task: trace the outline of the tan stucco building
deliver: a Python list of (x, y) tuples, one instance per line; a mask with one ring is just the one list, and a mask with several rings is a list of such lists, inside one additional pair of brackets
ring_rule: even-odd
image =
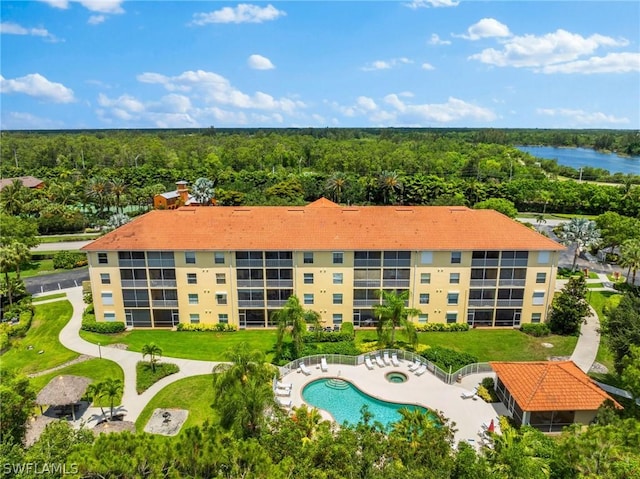
[(410, 290), (409, 306), (421, 310), (414, 322), (468, 323), (477, 327), (516, 327), (523, 323), (544, 321), (553, 293), (559, 252), (564, 247), (495, 211), (453, 207), (395, 206), (340, 206), (323, 198), (303, 207), (184, 207), (171, 211), (153, 210), (86, 246), (96, 314), (98, 321), (124, 321), (130, 327), (171, 327), (179, 323), (231, 323), (243, 328), (262, 328), (272, 326), (271, 315), (294, 293), (305, 307), (319, 312), (326, 326), (351, 321), (357, 326), (374, 326), (373, 305), (379, 303), (379, 289)]

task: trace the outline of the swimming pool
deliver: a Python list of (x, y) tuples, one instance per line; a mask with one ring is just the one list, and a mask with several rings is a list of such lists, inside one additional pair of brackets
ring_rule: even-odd
[[(401, 419), (398, 409), (405, 408), (411, 410), (420, 410), (429, 414), (434, 422), (438, 422), (436, 415), (426, 408), (415, 405), (386, 402), (372, 397), (362, 392), (349, 381), (331, 379), (321, 379), (313, 381), (303, 388), (302, 395), (303, 399), (308, 405), (328, 411), (339, 424), (347, 421), (351, 424), (356, 424), (360, 419), (360, 410), (363, 405), (367, 405), (370, 413), (373, 414), (373, 420), (378, 421), (387, 426)], [(337, 383), (341, 386), (336, 387)]]

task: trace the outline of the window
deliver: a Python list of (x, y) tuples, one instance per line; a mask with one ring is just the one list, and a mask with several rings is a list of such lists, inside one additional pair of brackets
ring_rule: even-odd
[(188, 294), (188, 301), (190, 305), (198, 304), (199, 302), (198, 294), (196, 293), (192, 293)]
[(111, 284), (110, 278), (110, 274), (108, 273), (102, 273), (100, 274), (101, 284)]
[(343, 273), (333, 273), (333, 284), (343, 284)]
[(333, 323), (334, 325), (338, 325), (342, 324), (343, 319), (343, 315), (340, 313), (334, 313), (333, 316)]
[(113, 305), (114, 303), (113, 298), (113, 294), (110, 292), (102, 292), (101, 295), (102, 303), (104, 306)]
[(104, 315), (104, 320), (107, 322), (114, 322), (116, 319), (115, 313), (113, 312), (105, 312)]
[(421, 263), (424, 264), (432, 264), (433, 260), (433, 252), (429, 251), (425, 251), (421, 252)]
[(160, 268), (175, 267), (175, 259), (173, 251), (155, 251), (153, 252), (147, 252), (147, 259), (149, 267)]
[(536, 276), (536, 283), (545, 283), (546, 281), (546, 273), (544, 272), (540, 273), (537, 273)]
[(418, 315), (418, 322), (421, 323), (427, 323), (428, 321), (428, 314), (424, 313)]
[(343, 264), (344, 257), (344, 253), (340, 252), (334, 252), (333, 255), (333, 264)]
[(421, 273), (420, 278), (420, 283), (423, 284), (430, 284), (431, 280), (431, 273)]
[(421, 293), (419, 297), (419, 300), (420, 304), (429, 304), (430, 298), (430, 294), (428, 293)]
[(187, 273), (187, 283), (190, 284), (197, 284), (197, 274), (195, 273)]
[(185, 263), (188, 264), (194, 264), (196, 263), (196, 259), (195, 252), (185, 252)]
[(544, 303), (544, 291), (534, 291), (532, 304), (535, 305), (543, 305)]
[(381, 266), (381, 253), (377, 251), (354, 251), (354, 266), (359, 267), (377, 267)]
[(451, 323), (456, 323), (457, 321), (457, 312), (447, 312), (446, 315), (446, 323), (450, 324)]
[(459, 284), (460, 280), (460, 273), (450, 273), (450, 284)]
[(543, 264), (548, 264), (550, 259), (550, 252), (548, 251), (540, 251), (538, 254), (538, 263)]
[(214, 263), (217, 264), (225, 264), (225, 256), (223, 252), (214, 252)]
[(200, 322), (200, 317), (199, 313), (190, 313), (189, 316), (191, 325), (192, 324), (199, 324)]
[(453, 251), (455, 252), (451, 252), (451, 264), (460, 264), (461, 262), (461, 252), (457, 252)]
[(531, 323), (540, 323), (541, 319), (541, 313), (532, 313), (531, 319)]
[(303, 297), (304, 299), (304, 304), (308, 305), (313, 304), (314, 304), (314, 294), (310, 293), (305, 293)]
[(411, 262), (411, 253), (408, 251), (384, 251), (384, 258), (383, 267), (405, 267), (410, 266)]
[(304, 252), (303, 255), (303, 263), (306, 264), (313, 264), (314, 262), (314, 253), (312, 252)]
[(313, 284), (314, 282), (314, 274), (312, 273), (304, 273), (304, 284)]
[(334, 293), (333, 296), (333, 304), (343, 304), (343, 294), (339, 293)]
[(226, 324), (228, 324), (228, 314), (224, 313), (219, 313), (218, 315), (218, 319), (219, 323)]
[(216, 284), (226, 284), (226, 274), (224, 273), (216, 273)]
[(458, 305), (459, 293), (454, 293), (450, 292), (447, 296), (447, 304), (450, 305)]
[(216, 301), (218, 305), (226, 305), (227, 303), (227, 294), (225, 293), (216, 293)]
[(107, 253), (98, 253), (98, 264), (108, 264), (108, 258)]

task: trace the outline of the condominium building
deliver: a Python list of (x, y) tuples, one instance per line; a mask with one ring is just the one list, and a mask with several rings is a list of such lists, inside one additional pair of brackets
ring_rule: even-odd
[(410, 290), (409, 306), (420, 311), (413, 322), (463, 323), (479, 327), (516, 327), (523, 323), (544, 321), (553, 294), (558, 258), (563, 246), (493, 210), (475, 210), (464, 207), (386, 206), (340, 206), (323, 198), (303, 207), (184, 207), (174, 210), (154, 210), (83, 247), (88, 256), (96, 317), (99, 321), (124, 321), (128, 327), (169, 328), (181, 323), (230, 323), (242, 328), (262, 328), (274, 326), (272, 313), (282, 307), (290, 295), (297, 295), (304, 307), (320, 313), (323, 323), (329, 326), (352, 320), (355, 326), (375, 326), (374, 305), (380, 304), (379, 290)]

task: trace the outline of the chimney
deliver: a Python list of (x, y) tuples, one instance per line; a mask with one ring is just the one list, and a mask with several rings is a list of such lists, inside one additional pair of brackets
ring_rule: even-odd
[(181, 181), (176, 182), (176, 186), (177, 192), (180, 198), (180, 202), (184, 205), (187, 204), (189, 195), (188, 189), (186, 181), (181, 180)]

